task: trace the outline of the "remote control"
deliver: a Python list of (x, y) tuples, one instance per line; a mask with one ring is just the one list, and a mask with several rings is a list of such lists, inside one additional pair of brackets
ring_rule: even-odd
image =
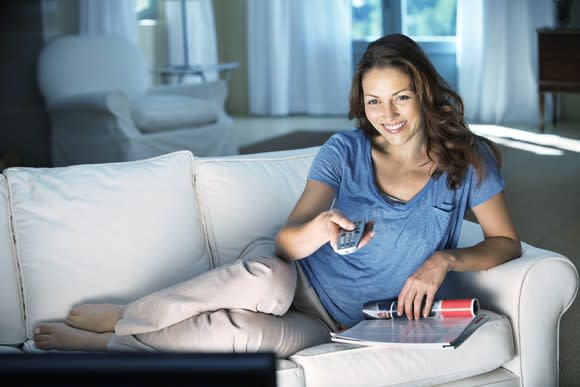
[(363, 221), (357, 221), (352, 223), (355, 223), (355, 228), (351, 231), (344, 229), (340, 230), (337, 242), (337, 253), (344, 255), (345, 254), (350, 254), (356, 250), (361, 239), (363, 234)]

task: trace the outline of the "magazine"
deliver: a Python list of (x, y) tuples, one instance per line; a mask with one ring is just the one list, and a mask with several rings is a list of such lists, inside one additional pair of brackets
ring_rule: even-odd
[(417, 348), (456, 348), (462, 343), (479, 327), (489, 320), (489, 315), (479, 311), (479, 302), (475, 299), (467, 299), (445, 300), (441, 299), (435, 301), (430, 316), (416, 320), (409, 320), (396, 314), (396, 300), (373, 301), (366, 303), (362, 310), (365, 319), (345, 331), (331, 333), (331, 339), (335, 342), (363, 345), (402, 346)]

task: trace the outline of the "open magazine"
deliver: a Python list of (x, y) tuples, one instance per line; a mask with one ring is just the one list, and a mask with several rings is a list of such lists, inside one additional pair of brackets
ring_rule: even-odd
[(440, 299), (435, 301), (429, 317), (416, 320), (409, 320), (405, 317), (398, 315), (396, 311), (396, 300), (383, 300), (367, 302), (362, 309), (365, 319), (345, 331), (331, 333), (331, 341), (363, 345), (404, 346), (411, 346), (415, 348), (456, 348), (462, 343), (479, 327), (489, 320), (489, 316), (485, 313), (480, 313), (478, 300), (474, 298), (468, 299)]

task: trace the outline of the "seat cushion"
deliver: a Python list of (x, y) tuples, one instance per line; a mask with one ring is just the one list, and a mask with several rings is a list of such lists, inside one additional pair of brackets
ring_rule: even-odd
[(461, 379), (495, 370), (513, 358), (515, 352), (510, 322), (506, 317), (492, 312), (481, 310), (489, 315), (490, 319), (478, 329), (464, 342), (458, 348), (434, 349), (425, 349), (378, 346), (365, 346), (331, 343), (321, 345), (303, 350), (289, 358), (302, 367), (304, 371), (306, 385), (310, 387), (336, 385), (336, 380), (340, 386), (364, 386), (368, 387), (392, 385), (419, 386), (430, 386)]
[(103, 302), (126, 303), (151, 292), (182, 281), (210, 269), (210, 261), (199, 211), (194, 197), (192, 153), (182, 151), (144, 160), (119, 163), (82, 165), (57, 168), (12, 168), (7, 171), (8, 183), (11, 199), (17, 257), (21, 269), (28, 338), (33, 326), (40, 320), (62, 320), (73, 305), (86, 302)]
[(20, 288), (20, 277), (17, 264), (15, 250), (10, 222), (8, 189), (6, 179), (4, 175), (0, 174), (0, 344), (11, 345), (21, 344), (25, 338), (25, 332), (24, 313)]
[(136, 127), (143, 133), (148, 133), (172, 130), (179, 128), (187, 128), (215, 123), (218, 118), (218, 108), (213, 101), (195, 98), (179, 95), (146, 95), (132, 102), (132, 116)]

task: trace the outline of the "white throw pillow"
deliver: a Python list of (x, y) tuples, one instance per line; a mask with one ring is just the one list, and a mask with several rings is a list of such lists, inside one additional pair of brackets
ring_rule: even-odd
[(151, 292), (184, 280), (209, 269), (210, 262), (199, 212), (194, 198), (192, 153), (181, 151), (158, 157), (139, 161), (104, 164), (80, 165), (58, 168), (14, 168), (8, 171), (8, 183), (11, 194), (17, 253), (21, 269), (28, 335), (37, 320), (63, 319), (71, 306), (85, 302), (109, 302), (126, 303)]
[(305, 149), (273, 152), (251, 155), (233, 156), (218, 158), (196, 158), (196, 188), (205, 225), (213, 261), (216, 266), (231, 262), (236, 259), (242, 249), (251, 241), (259, 237), (274, 237), (281, 225), (285, 223), (290, 212), (304, 189), (309, 168), (319, 148), (314, 147)]
[(23, 310), (18, 269), (16, 259), (10, 224), (8, 191), (5, 176), (0, 173), (0, 344), (11, 345), (21, 344), (25, 338), (24, 310)]

